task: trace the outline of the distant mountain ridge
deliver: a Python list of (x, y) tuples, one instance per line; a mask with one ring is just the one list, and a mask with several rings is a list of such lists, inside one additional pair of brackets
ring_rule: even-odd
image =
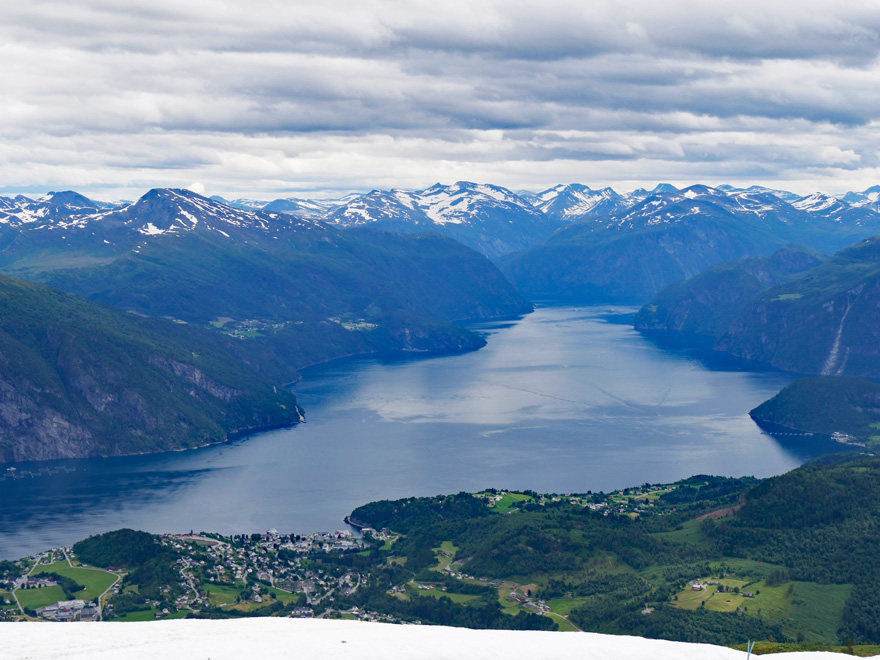
[(382, 350), (457, 351), (478, 348), (485, 341), (450, 321), (461, 319), (515, 316), (532, 309), (486, 258), (450, 239), (435, 234), (402, 236), (367, 228), (342, 231), (321, 222), (278, 213), (237, 209), (184, 189), (154, 189), (129, 206), (69, 217), (45, 217), (26, 223), (0, 223), (0, 272), (46, 284), (95, 301), (149, 316), (163, 316), (245, 336), (265, 345), (275, 357), (261, 366), (292, 375), (295, 368), (344, 355)]
[(748, 257), (765, 257), (784, 245), (795, 242), (819, 250), (837, 250), (880, 232), (880, 213), (867, 206), (857, 209), (836, 199), (830, 204), (806, 197), (792, 204), (763, 189), (722, 189), (696, 185), (680, 190), (652, 193), (613, 213), (596, 216), (565, 226), (541, 243), (523, 252), (506, 256), (498, 261), (502, 269), (519, 290), (532, 297), (557, 297), (607, 300), (645, 301), (672, 282), (693, 277), (710, 266)]
[[(839, 250), (880, 232), (880, 186), (834, 196), (817, 193), (801, 197), (786, 191), (757, 186), (748, 187), (695, 185), (680, 190), (667, 183), (622, 194), (610, 188), (594, 189), (582, 184), (557, 185), (538, 193), (517, 193), (499, 186), (461, 181), (451, 185), (436, 184), (423, 190), (376, 190), (335, 200), (278, 199), (271, 202), (216, 198), (198, 203), (220, 220), (231, 210), (252, 216), (245, 222), (237, 222), (239, 234), (246, 226), (264, 232), (304, 231), (307, 223), (322, 222), (345, 230), (368, 227), (401, 233), (436, 232), (456, 240), (497, 261), (520, 291), (532, 296), (646, 300), (671, 282), (693, 276), (711, 265), (747, 257), (765, 257), (783, 245), (794, 243), (825, 251)], [(0, 198), (0, 241), (40, 242), (43, 237), (7, 237), (9, 227), (62, 229), (91, 225), (103, 218), (102, 228), (118, 223), (118, 236), (100, 236), (104, 246), (121, 239), (132, 226), (127, 217), (147, 218), (144, 198), (129, 206), (112, 208), (71, 193), (54, 193), (39, 200)], [(189, 231), (189, 218), (182, 212), (165, 228), (148, 220), (137, 227), (141, 234)], [(195, 194), (188, 191), (175, 191), (182, 198)], [(229, 234), (222, 222), (215, 230)], [(91, 248), (101, 258), (100, 245)]]
[(450, 186), (437, 184), (421, 191), (374, 191), (353, 200), (333, 211), (325, 218), (325, 222), (342, 227), (369, 226), (400, 232), (433, 230), (456, 239), (490, 257), (495, 257), (526, 248), (549, 236), (557, 227), (556, 222), (535, 208), (524, 198), (502, 187), (466, 182), (459, 182)]
[[(237, 207), (287, 213), (310, 219), (321, 219), (340, 227), (370, 226), (405, 233), (430, 230), (448, 235), (502, 263), (524, 251), (552, 239), (553, 233), (568, 226), (585, 223), (585, 232), (629, 233), (645, 228), (679, 222), (696, 211), (681, 204), (682, 190), (663, 182), (650, 190), (640, 189), (621, 193), (609, 187), (595, 190), (581, 183), (561, 184), (537, 193), (515, 193), (499, 186), (460, 182), (449, 186), (438, 184), (424, 190), (377, 190), (336, 200), (281, 199), (270, 202), (239, 200), (227, 203)], [(686, 188), (690, 195), (771, 232), (772, 238), (763, 237), (761, 251), (747, 250), (736, 256), (764, 256), (785, 243), (798, 242), (824, 250), (838, 250), (880, 231), (880, 186), (835, 196), (818, 193), (805, 196), (756, 185), (745, 188), (724, 184), (714, 188), (700, 184)], [(538, 295), (572, 295), (567, 284), (553, 281), (550, 291), (534, 289), (539, 282), (517, 282), (525, 292)], [(583, 293), (589, 297), (597, 289), (612, 297), (620, 295), (587, 278)], [(684, 266), (679, 272), (682, 277), (697, 274)], [(563, 278), (579, 282), (582, 275), (571, 273)], [(711, 263), (724, 262), (723, 255), (710, 258)], [(637, 291), (627, 291), (631, 298), (645, 295)]]

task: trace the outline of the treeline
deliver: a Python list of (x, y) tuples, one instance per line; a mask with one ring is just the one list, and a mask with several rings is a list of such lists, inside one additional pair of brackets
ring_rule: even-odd
[(88, 564), (105, 568), (113, 567), (122, 568), (130, 568), (140, 566), (150, 560), (169, 553), (169, 549), (161, 545), (159, 537), (145, 532), (128, 529), (121, 529), (90, 537), (74, 544), (73, 551), (81, 561)]
[[(459, 523), (460, 533), (450, 536), (460, 548), (459, 556), (470, 557), (466, 570), (473, 575), (499, 577), (566, 575), (581, 573), (597, 557), (610, 553), (637, 570), (654, 564), (674, 564), (699, 561), (707, 557), (705, 549), (679, 544), (669, 543), (654, 536), (641, 524), (625, 516), (605, 516), (580, 507), (568, 506), (512, 515), (498, 515), (485, 519)], [(451, 524), (443, 529), (432, 530), (438, 538), (454, 531)]]
[(372, 503), (359, 507), (352, 512), (351, 519), (376, 529), (389, 528), (405, 534), (416, 528), (447, 520), (485, 517), (491, 514), (484, 500), (471, 494), (463, 492), (455, 495), (419, 498), (410, 498), (392, 501), (384, 500)]
[(705, 502), (710, 502), (715, 505), (735, 504), (743, 492), (757, 484), (758, 480), (753, 477), (746, 477), (734, 479), (707, 475), (699, 475), (677, 482), (675, 490), (663, 494), (660, 498), (661, 503), (673, 505), (694, 504)]
[(666, 606), (656, 608), (654, 612), (647, 616), (640, 613), (631, 611), (622, 615), (618, 623), (619, 629), (629, 634), (652, 638), (668, 639), (686, 642), (722, 645), (728, 646), (741, 643), (745, 640), (785, 641), (786, 637), (780, 626), (752, 616), (709, 611), (704, 609), (689, 611)]
[(429, 624), (480, 629), (529, 630), (555, 630), (559, 628), (550, 618), (534, 614), (522, 612), (516, 615), (504, 614), (500, 605), (493, 594), (467, 604), (454, 603), (449, 597), (415, 596), (406, 601), (387, 594), (387, 586), (372, 583), (368, 588), (359, 590), (346, 601), (366, 609), (392, 615), (405, 620), (417, 620)]

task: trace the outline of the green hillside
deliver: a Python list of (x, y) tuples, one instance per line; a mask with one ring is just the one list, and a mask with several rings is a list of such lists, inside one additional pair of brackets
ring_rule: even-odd
[(860, 378), (845, 377), (819, 376), (800, 379), (782, 389), (779, 393), (750, 412), (752, 418), (760, 422), (766, 422), (799, 430), (830, 435), (836, 433), (846, 434), (856, 442), (862, 443), (880, 440), (880, 384)]
[(194, 233), (159, 237), (138, 250), (126, 252), (108, 264), (56, 269), (47, 263), (43, 271), (32, 274), (35, 279), (92, 300), (154, 316), (167, 316), (203, 325), (218, 318), (296, 320), (324, 319), (341, 314), (374, 317), (392, 313), (443, 320), (511, 315), (531, 309), (486, 258), (452, 240), (433, 234), (400, 235), (368, 230), (342, 232), (327, 228), (319, 237), (292, 235), (273, 241), (237, 243), (215, 233)]
[(503, 317), (526, 313), (532, 309), (485, 257), (450, 239), (433, 234), (400, 235), (372, 230), (337, 231), (328, 228), (315, 235), (290, 235), (277, 240), (232, 242), (214, 232), (157, 238), (140, 249), (125, 252), (108, 263), (81, 265), (71, 268), (54, 268), (51, 262), (28, 271), (31, 278), (89, 299), (146, 315), (178, 319), (250, 340), (248, 361), (271, 376), (280, 365), (290, 367), (279, 382), (293, 380), (293, 369), (347, 355), (385, 351), (455, 352), (482, 347), (483, 339), (450, 322), (461, 319)]
[(766, 288), (788, 281), (821, 264), (827, 257), (811, 249), (798, 246), (784, 246), (768, 257), (753, 257), (734, 262), (713, 266), (692, 278), (674, 283), (664, 289), (637, 313), (634, 324), (637, 329), (688, 332), (720, 338), (746, 307), (752, 298)]
[(838, 253), (829, 260), (787, 283), (765, 289), (753, 298), (719, 341), (716, 347), (738, 356), (769, 363), (780, 368), (802, 373), (872, 377), (880, 375), (880, 240), (875, 237)]
[[(509, 614), (545, 603), (551, 614), (584, 630), (733, 645), (749, 639), (795, 643), (877, 643), (880, 639), (880, 549), (875, 542), (880, 511), (880, 459), (868, 458), (847, 463), (810, 465), (764, 481), (699, 476), (668, 485), (644, 485), (607, 494), (543, 495), (528, 492), (512, 508), (494, 509), (495, 491), (374, 503), (357, 509), (351, 516), (361, 522), (404, 532), (389, 551), (393, 563), (375, 573), (375, 589), (353, 596), (350, 602), (382, 611), (403, 612), (407, 609), (385, 593), (389, 580), (414, 579), (419, 583), (492, 585)], [(512, 590), (527, 596), (521, 604), (507, 598)]]
[(43, 286), (0, 276), (0, 449), (0, 461), (15, 461), (87, 456), (105, 456), (194, 447), (222, 441), (247, 429), (295, 424), (301, 417), (293, 394), (274, 385), (235, 358), (223, 344), (233, 341), (164, 320), (140, 317), (92, 303)]

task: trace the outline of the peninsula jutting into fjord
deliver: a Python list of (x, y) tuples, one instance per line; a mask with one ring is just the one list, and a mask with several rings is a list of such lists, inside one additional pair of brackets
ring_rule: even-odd
[(777, 651), (812, 660), (834, 653), (880, 656), (880, 559), (877, 548), (880, 484), (880, 17), (872, 1), (594, 2), (224, 0), (35, 2), (4, 5), (0, 22), (4, 78), (0, 131), (0, 655), (17, 660), (241, 659), (540, 660), (734, 660)]

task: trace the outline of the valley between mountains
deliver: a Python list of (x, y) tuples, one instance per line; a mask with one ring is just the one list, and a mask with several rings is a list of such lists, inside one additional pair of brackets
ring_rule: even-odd
[(880, 188), (833, 198), (819, 194), (801, 198), (783, 191), (697, 185), (680, 190), (666, 184), (625, 194), (578, 185), (558, 186), (536, 194), (521, 194), (493, 185), (460, 182), (416, 191), (378, 191), (339, 200), (229, 201), (174, 189), (154, 189), (133, 203), (96, 202), (74, 192), (0, 199), (0, 264), (4, 309), (0, 330), (6, 345), (0, 411), (0, 459), (7, 461), (123, 454), (201, 446), (250, 431), (297, 423), (303, 414), (283, 385), (296, 380), (301, 367), (348, 355), (396, 352), (442, 354), (478, 349), (485, 340), (454, 321), (514, 317), (531, 311), (530, 299), (649, 302), (636, 319), (637, 329), (700, 333), (717, 338), (716, 349), (795, 372), (880, 377), (874, 314), (880, 263), (873, 234), (880, 233)]
[[(749, 413), (764, 430), (790, 435), (793, 447), (814, 435), (833, 438), (844, 453), (769, 479), (700, 476), (603, 492), (545, 493), (490, 488), (479, 493), (377, 500), (353, 510), (349, 519), (365, 535), (279, 533), (155, 535), (121, 529), (0, 566), (7, 588), (0, 617), (130, 619), (177, 617), (322, 616), (496, 628), (589, 630), (732, 645), (758, 637), (772, 650), (879, 642), (873, 543), (877, 460), (862, 456), (880, 445), (880, 317), (880, 188), (834, 197), (752, 188), (665, 185), (624, 194), (574, 184), (525, 195), (494, 186), (461, 182), (414, 191), (378, 191), (340, 200), (224, 201), (180, 189), (154, 189), (132, 203), (100, 203), (73, 192), (0, 200), (0, 460), (7, 463), (154, 453), (196, 448), (303, 422), (309, 416), (289, 387), (303, 368), (350, 355), (441, 356), (479, 350), (487, 339), (462, 322), (522, 318), (541, 300), (562, 304), (626, 302), (637, 306), (628, 332), (658, 343), (699, 338), (745, 371), (772, 368), (803, 376)], [(668, 423), (684, 424), (690, 392), (668, 390), (655, 400), (600, 388), (596, 399), (579, 401), (507, 378), (483, 385), (553, 400), (563, 418), (577, 405), (603, 416), (625, 407), (643, 432), (665, 405), (673, 410)], [(620, 314), (592, 310), (592, 323), (622, 323)], [(533, 364), (535, 371), (570, 368), (550, 361)], [(468, 407), (479, 392), (446, 399)], [(431, 421), (403, 404), (405, 420)], [(574, 306), (564, 322), (588, 322)], [(7, 469), (12, 485), (25, 474)]]

